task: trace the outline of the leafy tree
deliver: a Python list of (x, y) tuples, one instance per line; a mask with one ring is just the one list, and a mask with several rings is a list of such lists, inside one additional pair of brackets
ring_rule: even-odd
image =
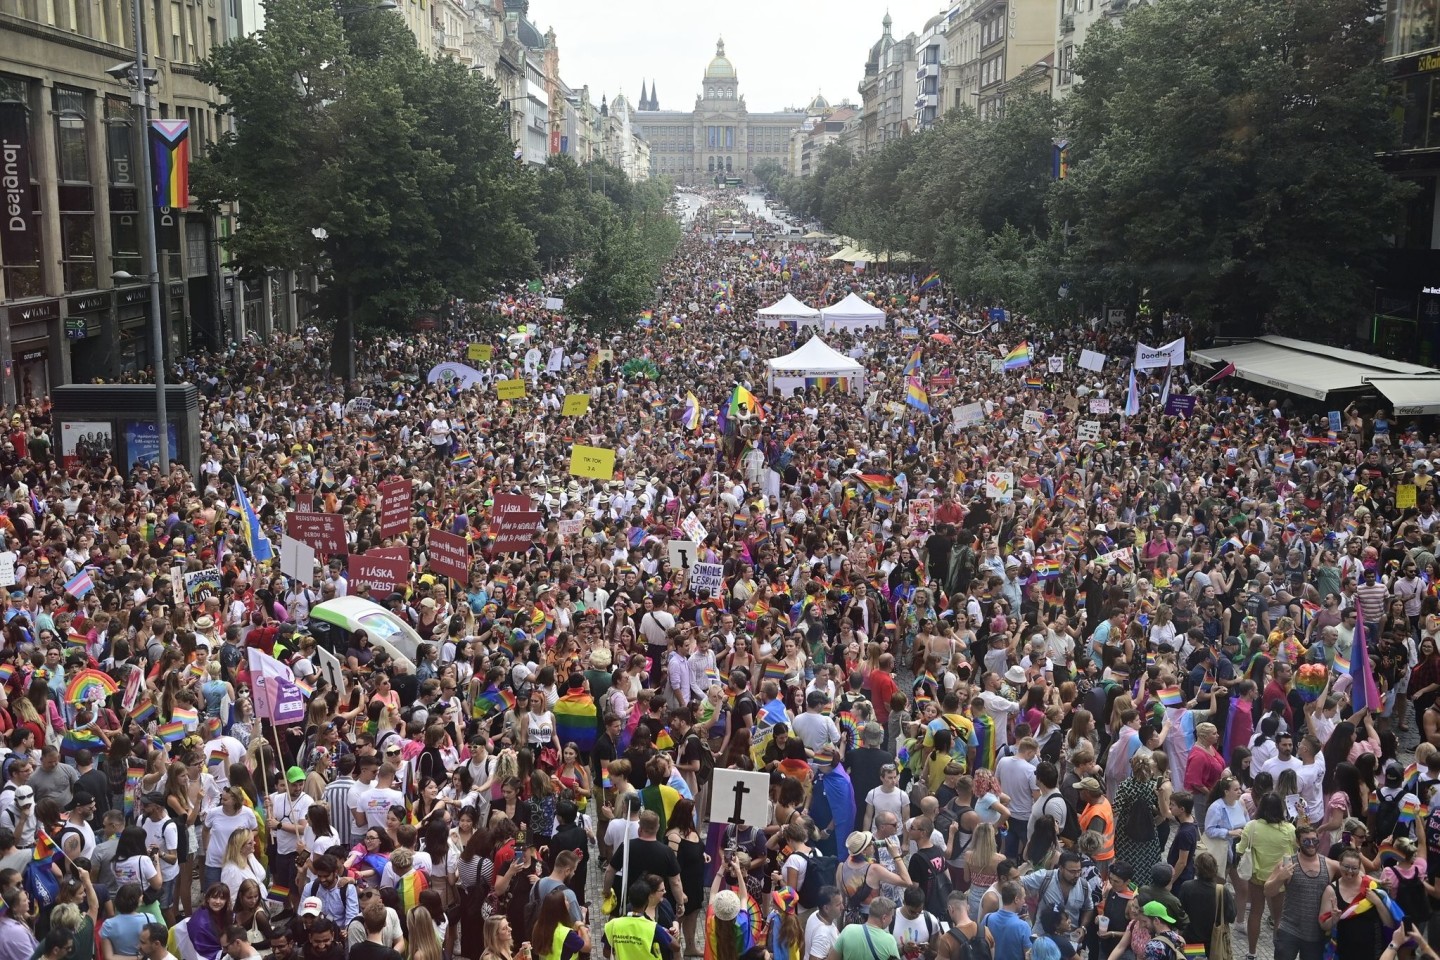
[(768, 194), (778, 194), (782, 182), (785, 176), (785, 171), (779, 162), (771, 158), (767, 158), (762, 160), (753, 167), (751, 173)]
[[(219, 47), (202, 70), (237, 123), (195, 165), (195, 190), (207, 203), (238, 202), (241, 214), (235, 233), (225, 242), (243, 271), (253, 276), (267, 269), (306, 267), (328, 278), (313, 307), (322, 318), (352, 318), (361, 327), (405, 328), (417, 312), (438, 308), (452, 296), (481, 300), (502, 281), (527, 274), (531, 267), (535, 240), (519, 216), (530, 206), (535, 180), (513, 161), (506, 117), (493, 84), (451, 60), (432, 60), (419, 51), (402, 18), (379, 11), (352, 13), (345, 20), (327, 0), (268, 0), (266, 30)], [(342, 323), (336, 341), (350, 342)]]
[(1077, 228), (1067, 253), (1087, 296), (1136, 299), (1147, 287), (1153, 306), (1251, 330), (1266, 321), (1278, 329), (1314, 329), (1317, 322), (1346, 326), (1363, 302), (1375, 256), (1407, 188), (1381, 170), (1374, 156), (1391, 145), (1396, 132), (1388, 114), (1391, 98), (1378, 58), (1384, 10), (1379, 0), (1171, 0), (1132, 9), (1120, 27), (1103, 23), (1089, 34), (1076, 66), (1085, 79), (1072, 95), (1071, 175), (1056, 188), (1052, 217)]
[(655, 270), (651, 254), (637, 224), (616, 213), (607, 210), (593, 226), (593, 249), (580, 263), (582, 279), (567, 295), (567, 311), (586, 316), (591, 330), (611, 330), (632, 322), (641, 310), (653, 299)]

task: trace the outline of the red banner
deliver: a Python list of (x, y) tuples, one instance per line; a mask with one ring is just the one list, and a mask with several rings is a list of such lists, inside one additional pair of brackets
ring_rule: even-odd
[(409, 582), (410, 566), (408, 561), (368, 553), (348, 556), (349, 589), (353, 592), (362, 587), (368, 587), (372, 598), (382, 600)]
[(493, 553), (498, 554), (528, 551), (541, 525), (541, 515), (533, 510), (520, 513), (507, 514), (497, 519), (492, 526), (495, 541), (492, 547)]
[(383, 484), (379, 487), (380, 499), (380, 522), (379, 529), (381, 537), (389, 537), (409, 532), (411, 523), (413, 502), (412, 480), (397, 480)]
[(320, 557), (343, 555), (349, 552), (344, 518), (336, 514), (303, 512), (292, 512), (287, 515), (286, 530), (288, 535), (313, 547)]
[(470, 561), (467, 541), (465, 537), (438, 531), (431, 531), (428, 542), (428, 565), (430, 570), (437, 575), (454, 579), (463, 585), (468, 582)]

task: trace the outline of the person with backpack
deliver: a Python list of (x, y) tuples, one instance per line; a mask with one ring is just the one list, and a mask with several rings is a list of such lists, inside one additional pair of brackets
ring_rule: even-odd
[(1385, 766), (1384, 783), (1376, 792), (1376, 802), (1369, 823), (1371, 836), (1379, 843), (1403, 837), (1414, 840), (1416, 816), (1412, 813), (1409, 817), (1401, 815), (1404, 809), (1417, 810), (1421, 807), (1418, 796), (1405, 788), (1403, 767), (1396, 761), (1392, 760)]
[[(908, 825), (909, 839), (916, 847), (909, 860), (907, 873), (917, 889), (923, 894), (923, 908), (934, 916), (944, 915), (947, 909), (947, 901), (952, 888), (945, 850), (935, 845), (933, 840), (934, 824), (930, 816), (923, 815), (913, 818)], [(904, 902), (908, 904), (910, 895), (907, 889)]]
[(941, 922), (936, 915), (927, 909), (927, 893), (918, 887), (905, 890), (901, 907), (896, 911), (889, 928), (900, 947), (902, 956), (911, 956), (932, 952), (942, 930)]
[(1039, 795), (1033, 802), (1030, 819), (1030, 834), (1034, 832), (1035, 823), (1042, 817), (1049, 816), (1055, 823), (1056, 834), (1065, 849), (1074, 849), (1080, 833), (1077, 815), (1069, 801), (1059, 788), (1059, 772), (1056, 764), (1042, 759), (1036, 766), (1034, 773)]

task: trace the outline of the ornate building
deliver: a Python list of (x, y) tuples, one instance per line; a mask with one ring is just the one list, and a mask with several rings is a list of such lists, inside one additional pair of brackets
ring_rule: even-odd
[(771, 160), (788, 169), (791, 133), (806, 120), (806, 112), (796, 110), (774, 113), (750, 113), (738, 88), (738, 74), (726, 55), (722, 39), (702, 78), (703, 93), (696, 98), (693, 112), (661, 111), (653, 84), (631, 116), (637, 132), (649, 144), (651, 175), (669, 177), (677, 183), (693, 185), (729, 178), (751, 179), (750, 172), (762, 161)]

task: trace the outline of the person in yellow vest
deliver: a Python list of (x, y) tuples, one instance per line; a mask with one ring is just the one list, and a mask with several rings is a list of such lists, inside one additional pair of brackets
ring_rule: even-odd
[(1115, 857), (1115, 824), (1113, 808), (1099, 781), (1093, 777), (1086, 777), (1077, 782), (1076, 789), (1083, 806), (1078, 818), (1081, 832), (1094, 831), (1102, 837), (1102, 844), (1094, 858), (1103, 875), (1108, 875), (1109, 867)]
[(583, 923), (575, 923), (566, 894), (567, 889), (562, 884), (549, 891), (540, 903), (532, 934), (531, 941), (536, 960), (572, 960), (583, 953), (588, 954), (590, 947), (588, 927)]
[(651, 886), (645, 880), (634, 880), (628, 886), (627, 895), (629, 910), (626, 914), (608, 921), (603, 928), (604, 941), (607, 947), (606, 955), (613, 960), (658, 960), (671, 955), (673, 942), (668, 932), (644, 913), (651, 895)]

